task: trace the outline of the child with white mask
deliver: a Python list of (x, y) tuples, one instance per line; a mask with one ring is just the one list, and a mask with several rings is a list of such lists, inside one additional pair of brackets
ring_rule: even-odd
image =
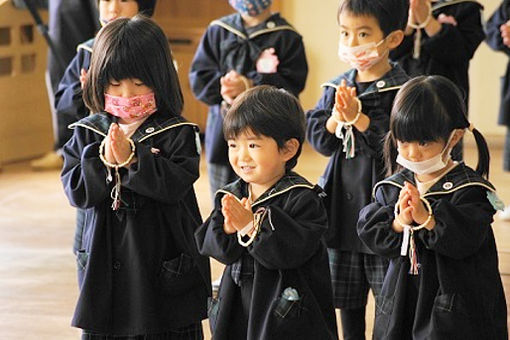
[[(505, 206), (497, 197), (494, 186), (487, 180), (489, 171), (489, 151), (484, 137), (467, 121), (466, 110), (460, 90), (447, 78), (440, 76), (422, 76), (410, 80), (397, 92), (390, 119), (390, 129), (385, 142), (385, 160), (390, 177), (378, 183), (374, 189), (375, 201), (360, 212), (358, 231), (360, 238), (374, 252), (389, 259), (390, 263), (380, 294), (375, 300), (379, 312), (374, 329), (374, 339), (508, 339), (505, 297), (498, 268), (498, 259), (495, 241), (491, 225), (495, 211)], [(460, 140), (467, 129), (473, 133), (478, 149), (478, 163), (475, 171), (463, 163), (452, 160), (449, 153)]]
[(324, 92), (316, 107), (307, 113), (307, 138), (317, 151), (331, 159), (319, 183), (327, 194), (325, 202), (328, 213), (329, 228), (326, 236), (332, 279), (335, 307), (341, 309), (343, 339), (365, 339), (365, 310), (369, 289), (377, 296), (382, 284), (388, 262), (375, 254), (362, 243), (356, 231), (359, 210), (371, 202), (372, 187), (383, 178), (382, 140), (389, 128), (389, 115), (396, 92), (409, 78), (400, 67), (389, 62), (388, 51), (398, 46), (403, 39), (409, 6), (405, 0), (347, 0), (340, 3), (338, 11), (338, 22), (340, 30), (339, 55), (341, 60), (351, 65), (352, 69), (323, 85)]

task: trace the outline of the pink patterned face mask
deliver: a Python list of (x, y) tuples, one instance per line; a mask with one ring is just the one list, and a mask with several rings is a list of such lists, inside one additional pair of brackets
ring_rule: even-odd
[(157, 108), (154, 93), (152, 92), (145, 94), (127, 98), (105, 94), (105, 111), (119, 118), (130, 120), (137, 120), (145, 118), (155, 112), (156, 112)]

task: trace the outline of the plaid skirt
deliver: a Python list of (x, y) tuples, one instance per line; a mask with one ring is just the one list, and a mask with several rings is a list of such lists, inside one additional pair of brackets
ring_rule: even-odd
[(335, 308), (346, 309), (357, 309), (366, 306), (369, 289), (372, 289), (374, 296), (377, 296), (381, 291), (385, 275), (389, 264), (388, 260), (376, 255), (353, 252), (336, 249), (328, 248), (329, 265), (331, 274), (333, 294), (333, 301)]
[(182, 327), (171, 330), (164, 333), (141, 335), (127, 336), (121, 336), (103, 335), (90, 333), (84, 330), (81, 339), (84, 340), (203, 340), (204, 338), (202, 327), (202, 323), (197, 323), (190, 326)]

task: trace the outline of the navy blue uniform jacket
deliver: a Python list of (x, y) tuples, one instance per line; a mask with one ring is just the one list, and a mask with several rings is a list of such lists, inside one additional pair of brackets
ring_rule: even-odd
[[(506, 0), (502, 2), (502, 3), (493, 14), (487, 22), (486, 27), (486, 32), (487, 36), (486, 41), (489, 46), (493, 49), (504, 53), (510, 57), (510, 48), (503, 44), (500, 30), (500, 26), (510, 20), (510, 1)], [(498, 123), (505, 126), (510, 127), (510, 58), (505, 74), (501, 79), (501, 99), (499, 112)]]
[(409, 79), (399, 66), (393, 65), (392, 69), (380, 79), (373, 82), (364, 92), (357, 94), (362, 104), (362, 112), (370, 117), (370, 124), (368, 129), (362, 133), (353, 128), (355, 135), (355, 157), (351, 159), (346, 159), (341, 140), (326, 130), (326, 122), (330, 116), (335, 102), (336, 88), (344, 78), (348, 86), (355, 86), (356, 70), (352, 69), (326, 84), (323, 95), (314, 109), (307, 112), (307, 138), (314, 148), (323, 155), (331, 158), (324, 173), (318, 183), (325, 191), (327, 195), (325, 202), (328, 213), (329, 227), (326, 237), (328, 247), (349, 251), (372, 253), (358, 238), (356, 228), (359, 210), (371, 201), (371, 194), (373, 186), (384, 177), (384, 169), (382, 151), (383, 139), (389, 128), (389, 118), (393, 101), (397, 91)]
[[(403, 234), (394, 232), (391, 226), (394, 219), (394, 207), (405, 181), (415, 184), (413, 173), (406, 170), (378, 183), (375, 189), (375, 201), (361, 211), (358, 227), (359, 234), (364, 243), (378, 255), (390, 258), (390, 264), (381, 293), (376, 299), (376, 324), (374, 330), (374, 338), (388, 340), (411, 339), (411, 334), (402, 334), (403, 321), (406, 316), (415, 313), (412, 340), (450, 340), (454, 339), (473, 340), (487, 339), (496, 340), (507, 340), (507, 315), (505, 298), (498, 268), (498, 259), (495, 241), (491, 225), (495, 211), (488, 198), (488, 193), (494, 191), (493, 186), (464, 164), (460, 163), (435, 184), (423, 195), (431, 204), (436, 223), (434, 230), (422, 229), (414, 233), (420, 267), (418, 276), (409, 275), (409, 257), (400, 255)], [(410, 304), (406, 297), (410, 285), (414, 285), (416, 290), (415, 302)]]
[(107, 169), (99, 158), (99, 146), (115, 117), (105, 113), (94, 114), (74, 124), (74, 135), (64, 148), (64, 165), (61, 177), (65, 191), (71, 205), (86, 210), (83, 237), (77, 259), (83, 271), (80, 293), (73, 320), (72, 325), (98, 334), (127, 335), (159, 333), (198, 322), (206, 317), (207, 298), (210, 293), (210, 272), (208, 259), (199, 255), (192, 235), (201, 222), (193, 186), (199, 175), (199, 154), (195, 143), (197, 127), (180, 117), (171, 118), (156, 111), (141, 125), (132, 137), (135, 143), (137, 161), (127, 169), (119, 169), (122, 178), (121, 207), (117, 212), (112, 210), (110, 193), (113, 185), (107, 178)]
[[(213, 332), (213, 336), (215, 340), (231, 339), (232, 329), (242, 323), (243, 318), (241, 304), (248, 307), (246, 339), (251, 340), (276, 339), (337, 339), (336, 322), (332, 300), (332, 294), (326, 247), (320, 239), (327, 228), (327, 219), (320, 195), (322, 191), (291, 171), (255, 201), (252, 206), (254, 211), (262, 207), (266, 209), (260, 232), (253, 243), (245, 248), (239, 244), (236, 233), (229, 235), (223, 231), (224, 220), (221, 211), (221, 198), (229, 192), (239, 198), (247, 197), (247, 184), (240, 179), (217, 191), (214, 210), (209, 218), (197, 231), (195, 235), (201, 254), (213, 257), (226, 265), (222, 278), (217, 300), (213, 302), (209, 317)], [(244, 285), (245, 280), (250, 280), (253, 286), (250, 298), (243, 297), (241, 302), (237, 297), (241, 288), (234, 280), (236, 276), (235, 269), (241, 261), (243, 267), (251, 260), (253, 273), (247, 279), (242, 270), (240, 286)], [(282, 315), (275, 310), (286, 287), (296, 288), (301, 299)]]
[(87, 116), (89, 112), (84, 103), (82, 97), (82, 91), (80, 79), (81, 69), (89, 70), (94, 39), (91, 39), (78, 46), (77, 53), (68, 66), (58, 86), (54, 103), (56, 114), (58, 133), (57, 148), (62, 148), (65, 143), (72, 137), (72, 131), (67, 127), (71, 124), (74, 123)]
[(454, 82), (466, 95), (464, 102), (468, 103), (469, 89), (469, 82), (468, 71), (470, 61), (479, 45), (485, 39), (481, 18), (482, 5), (476, 1), (470, 0), (440, 0), (432, 4), (433, 17), (437, 18), (441, 13), (455, 18), (457, 25), (443, 24), (440, 32), (429, 38), (423, 29), (422, 33), (420, 59), (413, 59), (413, 48), (415, 31), (410, 35), (405, 37), (401, 45), (390, 52), (390, 58), (398, 62), (411, 77), (422, 75), (442, 75)]
[[(228, 164), (227, 145), (223, 135), (222, 126), (223, 120), (220, 110), (222, 99), (220, 92), (220, 78), (230, 71), (234, 70), (252, 80), (254, 85), (268, 84), (285, 89), (297, 96), (304, 88), (308, 70), (304, 47), (301, 37), (289, 23), (278, 14), (274, 14), (263, 23), (247, 30), (244, 28), (241, 16), (236, 13), (214, 21), (210, 24), (202, 38), (192, 62), (189, 78), (192, 90), (197, 99), (209, 105), (209, 116), (205, 134), (206, 154), (208, 162), (222, 164)], [(257, 73), (255, 64), (262, 52), (269, 48), (274, 48), (279, 61), (276, 73)]]

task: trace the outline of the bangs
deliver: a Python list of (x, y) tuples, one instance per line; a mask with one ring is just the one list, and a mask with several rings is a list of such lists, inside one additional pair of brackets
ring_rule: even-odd
[(426, 85), (419, 87), (415, 87), (414, 91), (396, 98), (393, 108), (390, 121), (390, 128), (395, 139), (404, 142), (418, 142), (422, 143), (447, 139), (450, 133), (452, 124), (447, 112), (443, 112), (445, 108), (441, 104), (436, 95), (431, 91), (427, 91)]
[[(248, 110), (243, 112), (243, 114), (226, 114), (224, 118), (223, 128), (224, 136), (225, 140), (235, 139), (245, 132), (252, 132), (256, 136), (260, 136), (264, 134), (256, 127), (261, 125), (257, 123), (256, 116), (252, 111)], [(259, 122), (263, 124), (263, 121)]]
[(104, 65), (100, 68), (103, 70), (99, 80), (105, 88), (109, 85), (110, 80), (114, 80), (119, 81), (124, 79), (135, 78), (139, 79), (147, 86), (154, 89), (154, 81), (151, 74), (147, 71), (151, 69), (147, 62), (150, 58), (144, 56), (144, 50), (132, 39), (118, 39), (116, 44), (112, 45), (110, 53), (106, 54), (109, 56), (104, 59)]

